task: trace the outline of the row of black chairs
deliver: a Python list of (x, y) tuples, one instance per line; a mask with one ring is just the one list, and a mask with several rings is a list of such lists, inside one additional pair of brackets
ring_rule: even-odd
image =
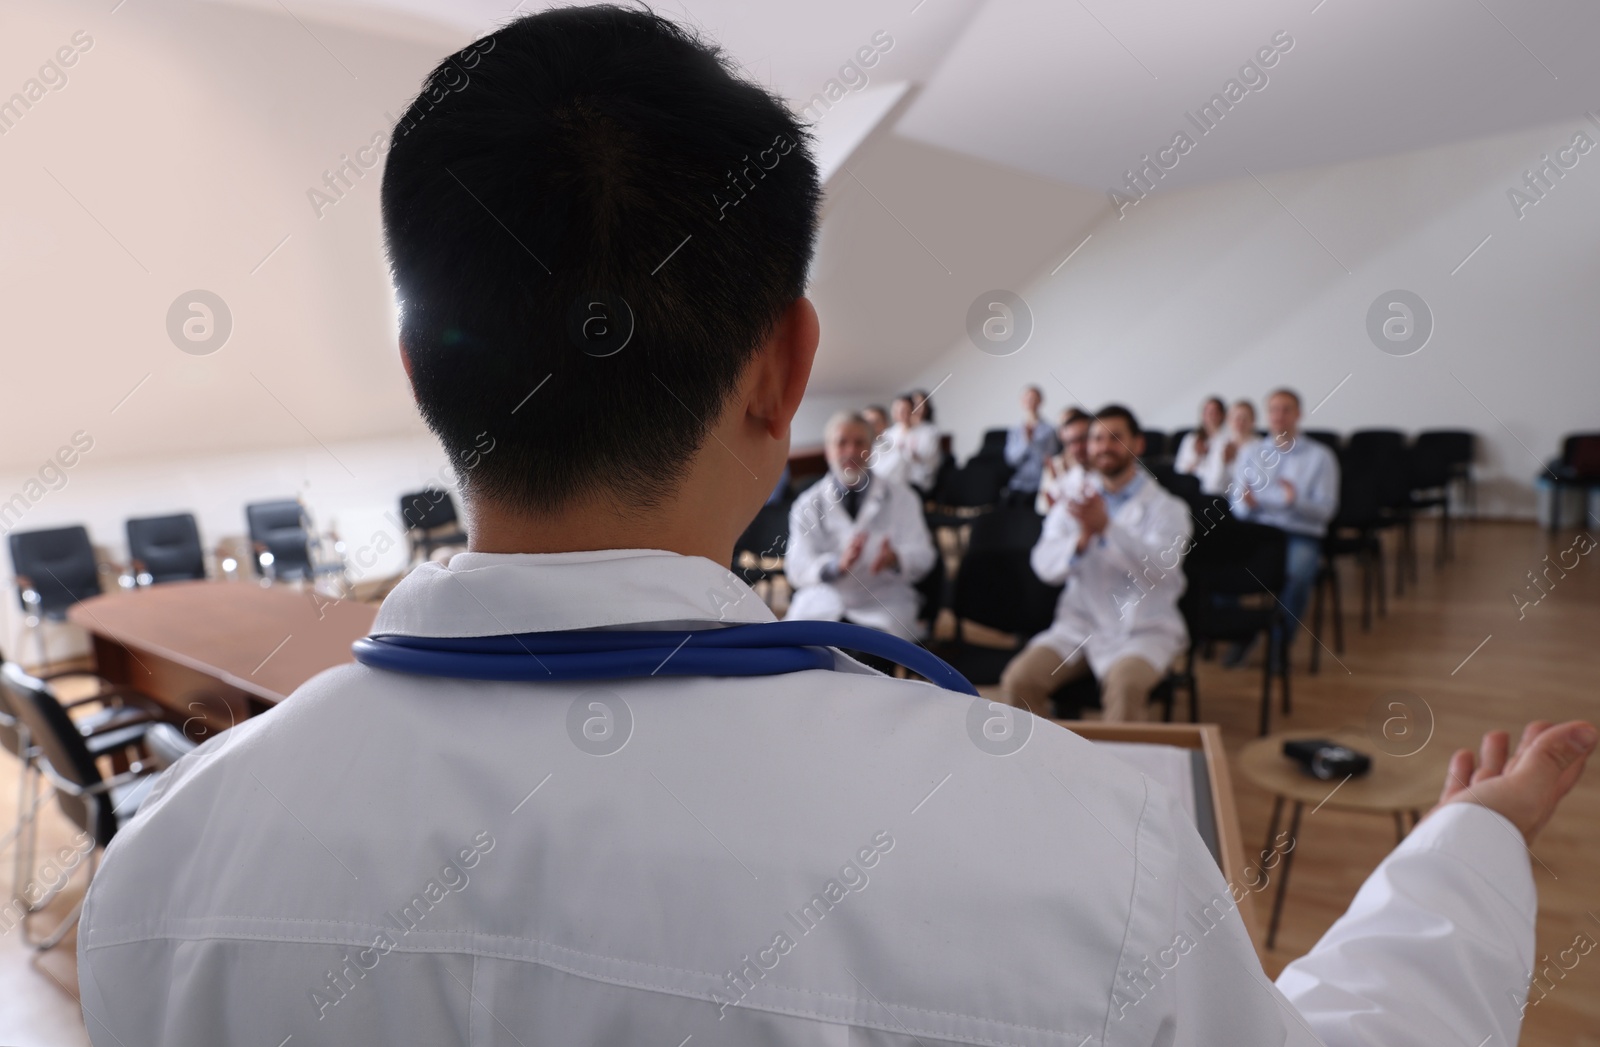
[[(34, 629), (40, 645), (41, 664), (48, 664), (40, 626), (44, 620), (63, 621), (71, 605), (102, 592), (100, 562), (85, 526), (72, 526), (11, 533), (9, 543), (18, 595), (29, 627)], [(283, 499), (247, 504), (244, 509), (254, 572), (267, 581), (315, 580), (318, 576), (333, 576), (344, 585), (345, 567), (336, 542), (332, 556), (322, 556), (323, 540), (314, 531), (303, 504), (295, 499)], [(122, 585), (136, 587), (207, 578), (206, 552), (194, 514), (186, 513), (128, 519), (125, 525), (129, 561), (119, 576)], [(447, 491), (435, 488), (402, 495), (399, 508), (414, 559), (431, 557), (438, 548), (466, 544), (467, 536), (460, 526), (454, 501)]]

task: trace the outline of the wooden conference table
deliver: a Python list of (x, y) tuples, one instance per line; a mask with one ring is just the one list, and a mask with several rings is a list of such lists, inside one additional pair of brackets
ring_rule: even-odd
[(112, 592), (82, 601), (69, 610), (69, 619), (90, 634), (98, 672), (112, 682), (135, 688), (167, 707), (193, 737), (206, 737), (193, 720), (216, 732), (272, 707), (319, 671), (354, 661), (350, 644), (370, 631), (377, 608), (348, 600), (340, 601), (285, 585), (263, 587), (252, 581), (196, 581), (167, 583), (142, 589)]

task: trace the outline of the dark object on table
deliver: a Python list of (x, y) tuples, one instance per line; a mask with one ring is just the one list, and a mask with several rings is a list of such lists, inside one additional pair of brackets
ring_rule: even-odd
[(1325, 739), (1285, 740), (1283, 747), (1284, 754), (1299, 763), (1310, 774), (1320, 779), (1327, 780), (1364, 775), (1371, 769), (1371, 760), (1367, 755)]

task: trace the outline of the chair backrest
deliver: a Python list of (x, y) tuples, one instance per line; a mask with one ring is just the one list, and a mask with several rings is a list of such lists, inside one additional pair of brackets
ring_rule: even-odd
[(1145, 458), (1159, 458), (1176, 454), (1176, 443), (1169, 444), (1168, 437), (1163, 431), (1147, 429), (1142, 431), (1145, 439)]
[(1426, 453), (1439, 456), (1451, 467), (1469, 466), (1475, 457), (1476, 436), (1472, 431), (1460, 430), (1425, 430), (1417, 434), (1413, 446), (1414, 450), (1426, 448)]
[(1425, 431), (1418, 434), (1410, 447), (1408, 456), (1411, 487), (1417, 491), (1445, 488), (1457, 474), (1459, 467), (1472, 461), (1473, 437), (1470, 432), (1448, 431)]
[(1226, 516), (1208, 530), (1196, 534), (1182, 564), (1187, 585), (1186, 596), (1203, 601), (1203, 595), (1242, 595), (1281, 592), (1286, 580), (1286, 534), (1279, 529)]
[(435, 487), (402, 495), (400, 499), (400, 512), (408, 531), (430, 531), (458, 523), (457, 511), (449, 491)]
[(933, 500), (936, 505), (957, 508), (975, 508), (993, 505), (997, 503), (1013, 472), (1003, 461), (989, 458), (974, 458), (965, 465), (947, 472), (939, 489), (935, 492)]
[(1163, 488), (1181, 498), (1192, 508), (1203, 499), (1200, 481), (1197, 476), (1177, 472), (1170, 459), (1164, 459), (1156, 462), (1147, 463), (1147, 469)]
[(1383, 521), (1382, 509), (1389, 504), (1387, 489), (1386, 467), (1378, 463), (1352, 462), (1347, 453), (1340, 455), (1340, 487), (1339, 504), (1334, 518), (1330, 523), (1330, 531), (1345, 528), (1365, 528), (1375, 526)]
[[(88, 789), (100, 786), (103, 778), (79, 731), (64, 708), (44, 682), (28, 675), (14, 662), (6, 662), (0, 669), (0, 682), (20, 722), (28, 728), (32, 743), (57, 776), (79, 789)], [(116, 821), (110, 802), (76, 795), (58, 787), (55, 791), (62, 812), (77, 825), (93, 834), (100, 845), (108, 843), (115, 831)]]
[[(272, 556), (274, 574), (280, 578), (306, 577), (311, 573), (309, 537), (303, 506), (296, 500), (277, 500), (250, 504), (245, 507), (249, 536), (253, 544), (263, 545)], [(257, 574), (265, 574), (261, 558), (258, 554), (253, 559)]]
[(136, 562), (154, 583), (206, 578), (204, 553), (195, 517), (190, 512), (166, 516), (128, 519), (125, 524), (130, 558)]
[(4, 687), (0, 685), (0, 747), (21, 759), (25, 749), (32, 745), (26, 726), (21, 722), (9, 693)]
[(1024, 637), (1033, 635), (1049, 627), (1061, 589), (1041, 582), (1031, 569), (1030, 554), (1042, 531), (1042, 520), (1029, 506), (1003, 508), (973, 520), (967, 547), (957, 571), (951, 607), (958, 618)]
[(1580, 433), (1567, 436), (1563, 445), (1562, 464), (1566, 466), (1572, 477), (1582, 479), (1600, 479), (1600, 433)]
[(1318, 442), (1338, 453), (1343, 445), (1343, 437), (1334, 430), (1308, 429), (1301, 431), (1301, 435)]
[(1397, 430), (1372, 429), (1353, 432), (1348, 439), (1340, 457), (1341, 474), (1347, 472), (1371, 475), (1378, 486), (1378, 493), (1382, 506), (1391, 507), (1408, 503), (1411, 488), (1409, 456), (1405, 434)]
[(732, 570), (748, 583), (760, 580), (762, 571), (743, 569), (739, 563), (740, 554), (747, 552), (758, 558), (773, 557), (782, 560), (785, 555), (789, 538), (789, 519), (791, 504), (780, 502), (763, 506), (736, 542)]
[(1003, 459), (1008, 436), (1009, 430), (1004, 428), (986, 430), (983, 435), (982, 442), (979, 449), (970, 461), (978, 459)]
[(39, 611), (58, 616), (74, 603), (101, 592), (96, 556), (86, 529), (81, 525), (10, 534), (9, 542), (15, 575), (27, 577), (40, 598)]

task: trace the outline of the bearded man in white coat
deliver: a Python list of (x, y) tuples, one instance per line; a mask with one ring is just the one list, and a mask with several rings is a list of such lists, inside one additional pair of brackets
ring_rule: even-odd
[(1138, 461), (1145, 442), (1137, 420), (1127, 408), (1111, 404), (1096, 414), (1088, 437), (1093, 483), (1052, 505), (1030, 560), (1036, 576), (1050, 585), (1065, 583), (1051, 628), (1038, 635), (1007, 665), (1000, 684), (1007, 701), (1048, 718), (1053, 690), (1089, 671), (1100, 681), (1105, 720), (1143, 720), (1149, 693), (1188, 638), (1177, 604), (1185, 586), (1180, 563), (1193, 527), (1186, 503), (1163, 489)]
[(785, 618), (853, 622), (909, 639), (917, 639), (918, 594), (913, 586), (932, 568), (936, 551), (924, 519), (920, 498), (903, 482), (868, 468), (872, 445), (872, 427), (859, 416), (841, 412), (832, 417), (825, 428), (824, 447), (830, 473), (800, 495), (791, 508), (785, 571), (795, 591)]
[[(1534, 723), (1513, 757), (1504, 731), (1456, 757), (1444, 802), (1385, 860), (1319, 946), (1270, 982), (1232, 903), (1248, 888), (1227, 883), (1179, 798), (1103, 748), (1005, 705), (872, 671), (826, 647), (806, 667), (692, 658), (726, 626), (772, 624), (772, 611), (728, 570), (735, 544), (780, 477), (821, 334), (806, 290), (822, 192), (810, 139), (786, 104), (695, 33), (640, 7), (555, 7), (517, 18), (438, 65), (392, 138), (382, 184), (383, 224), (402, 309), (400, 354), (423, 416), (459, 466), (471, 551), (416, 568), (383, 601), (374, 644), (424, 644), (427, 665), (340, 664), (170, 766), (112, 841), (82, 905), (76, 970), (87, 1030), (96, 1047), (563, 1045), (1050, 1047), (1427, 1047), (1515, 1043), (1534, 950), (1535, 887), (1525, 849), (1581, 773), (1594, 728)], [(560, 668), (615, 633), (662, 633), (661, 655), (605, 678)], [(484, 679), (437, 664), (442, 652), (470, 637), (509, 650)], [(742, 198), (726, 194), (727, 164), (744, 155), (763, 180)], [(487, 429), (495, 451), (469, 457)]]

